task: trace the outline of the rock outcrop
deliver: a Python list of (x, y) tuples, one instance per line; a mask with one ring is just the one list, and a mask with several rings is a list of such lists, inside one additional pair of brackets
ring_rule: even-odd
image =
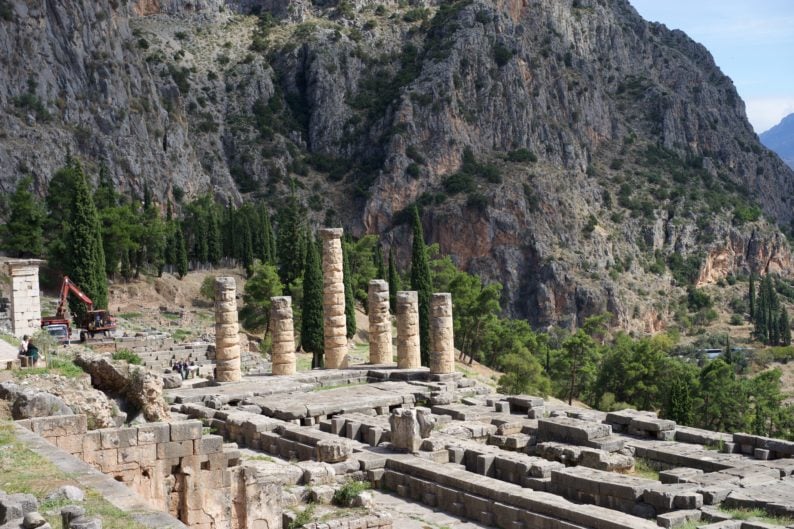
[(122, 361), (114, 362), (108, 357), (103, 355), (81, 352), (75, 358), (75, 363), (90, 375), (93, 386), (112, 395), (116, 395), (124, 399), (130, 407), (141, 412), (146, 420), (151, 422), (167, 420), (170, 416), (168, 407), (163, 397), (163, 382), (160, 377), (140, 367), (130, 365)]

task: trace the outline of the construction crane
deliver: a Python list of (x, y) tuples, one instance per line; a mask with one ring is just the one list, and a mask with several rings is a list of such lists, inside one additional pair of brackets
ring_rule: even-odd
[(95, 334), (102, 333), (106, 335), (116, 329), (116, 322), (106, 309), (94, 310), (94, 303), (68, 276), (64, 276), (55, 315), (41, 318), (41, 328), (53, 325), (66, 325), (69, 335), (71, 335), (71, 325), (69, 320), (66, 316), (66, 304), (70, 293), (75, 295), (86, 307), (86, 312), (79, 320), (75, 317), (75, 323), (80, 329), (80, 339), (83, 343), (89, 335), (93, 338)]

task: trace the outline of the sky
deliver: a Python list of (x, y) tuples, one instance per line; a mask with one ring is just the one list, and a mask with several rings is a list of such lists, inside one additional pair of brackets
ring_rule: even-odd
[(756, 132), (760, 134), (778, 123), (783, 117), (794, 112), (794, 0), (629, 0), (645, 19), (662, 23), (672, 29), (681, 29), (711, 52), (722, 71), (732, 79), (746, 106), (748, 117)]

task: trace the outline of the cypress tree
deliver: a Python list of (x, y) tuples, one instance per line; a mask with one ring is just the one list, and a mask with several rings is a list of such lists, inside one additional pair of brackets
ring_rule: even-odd
[(349, 264), (347, 244), (343, 241), (342, 243), (343, 255), (343, 279), (345, 299), (346, 333), (347, 338), (350, 339), (356, 334), (356, 328), (355, 299), (353, 294), (352, 281), (352, 275)]
[(301, 343), (304, 350), (313, 353), (312, 368), (324, 367), (323, 318), (323, 284), (322, 271), (316, 243), (312, 237), (307, 236), (306, 255), (303, 277), (303, 296), (301, 310), (302, 314), (301, 327)]
[(755, 274), (751, 273), (749, 280), (749, 289), (748, 293), (749, 301), (749, 306), (750, 320), (753, 321), (755, 320), (756, 312), (756, 299), (755, 278)]
[(133, 276), (130, 259), (130, 249), (123, 249), (121, 252), (121, 265), (120, 272), (125, 281), (129, 281)]
[(779, 329), (780, 343), (785, 346), (791, 345), (791, 331), (789, 318), (786, 309), (782, 308), (780, 312), (779, 323)]
[(279, 267), (279, 275), (283, 285), (289, 285), (299, 277), (304, 267), (305, 255), (307, 243), (304, 239), (304, 212), (299, 203), (293, 181), (291, 194), (285, 205), (279, 212), (278, 233)]
[(396, 294), (401, 288), (399, 275), (396, 269), (392, 248), (390, 248), (389, 253), (388, 280), (389, 285), (390, 309), (392, 314), (396, 314)]
[(421, 363), (425, 366), (429, 366), (430, 332), (430, 300), (432, 293), (432, 283), (431, 276), (424, 239), (421, 221), (419, 215), (418, 208), (414, 205), (413, 212), (413, 232), (411, 278), (411, 287), (418, 292), (421, 358)]
[(253, 241), (249, 220), (246, 216), (240, 216), (240, 231), (239, 236), (241, 243), (241, 252), (240, 259), (247, 276), (250, 277), (254, 260), (254, 254)]
[[(107, 308), (108, 298), (108, 289), (100, 221), (87, 180), (79, 163), (75, 161), (72, 166), (74, 177), (73, 200), (69, 214), (66, 241), (66, 268), (64, 272), (93, 300), (95, 308)], [(69, 302), (72, 313), (79, 316), (85, 313), (85, 307), (82, 302), (72, 297)]]
[(217, 266), (222, 258), (222, 247), (220, 221), (219, 220), (217, 210), (214, 204), (211, 204), (208, 213), (207, 240), (208, 260), (213, 266)]
[(175, 267), (178, 261), (177, 250), (176, 231), (178, 228), (173, 221), (169, 221), (166, 226), (167, 239), (165, 251), (165, 260), (167, 265), (170, 266)]
[(260, 204), (259, 213), (263, 244), (263, 248), (261, 249), (262, 261), (269, 264), (275, 264), (276, 260), (275, 251), (275, 237), (273, 233), (269, 212), (264, 204)]
[(692, 398), (690, 393), (688, 384), (680, 377), (675, 377), (671, 386), (668, 407), (668, 419), (672, 420), (679, 424), (686, 425), (691, 424), (692, 420), (693, 408)]
[(386, 273), (384, 267), (384, 261), (381, 246), (379, 240), (375, 247), (374, 259), (374, 263), (376, 267), (377, 272), (376, 279), (386, 279)]
[(176, 262), (177, 274), (180, 280), (188, 273), (189, 266), (186, 245), (183, 230), (181, 223), (177, 223), (175, 230)]

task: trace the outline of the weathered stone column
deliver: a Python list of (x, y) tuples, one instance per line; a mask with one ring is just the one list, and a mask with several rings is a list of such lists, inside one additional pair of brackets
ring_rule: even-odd
[(41, 314), (39, 282), (39, 267), (46, 261), (34, 259), (27, 260), (16, 260), (7, 262), (6, 266), (11, 279), (11, 304), (10, 308), (12, 332), (16, 337), (20, 338), (25, 335), (32, 335), (41, 329)]
[(343, 255), (341, 243), (341, 239), (343, 232), (342, 228), (327, 228), (318, 231), (322, 240), (324, 339), (325, 368), (336, 369), (346, 367), (348, 350), (346, 331), (345, 300), (343, 276)]
[(418, 293), (414, 291), (401, 291), (396, 293), (397, 341), (398, 369), (415, 369), (421, 367), (418, 301)]
[(455, 372), (454, 357), (454, 342), (451, 293), (434, 293), (431, 298), (430, 315), (430, 373), (435, 374), (446, 374)]
[(389, 309), (389, 286), (387, 281), (377, 279), (369, 281), (368, 300), (369, 332), (369, 364), (386, 364), (393, 362), (392, 345), (392, 327)]
[(287, 296), (271, 297), (270, 325), (272, 330), (272, 347), (271, 362), (273, 375), (293, 375), (296, 371), (295, 342), (294, 332), (293, 313), (291, 303), (291, 297)]
[(240, 360), (241, 352), (239, 342), (236, 297), (236, 285), (233, 277), (216, 277), (215, 282), (215, 322), (216, 344), (216, 380), (222, 382), (240, 381), (241, 377), (241, 365)]
[(401, 408), (393, 410), (389, 418), (391, 433), (391, 441), (393, 449), (410, 453), (417, 452), (420, 448), (423, 440), (429, 437), (435, 425), (436, 420), (432, 415), (430, 409), (422, 407), (415, 407), (417, 408), (407, 409)]

